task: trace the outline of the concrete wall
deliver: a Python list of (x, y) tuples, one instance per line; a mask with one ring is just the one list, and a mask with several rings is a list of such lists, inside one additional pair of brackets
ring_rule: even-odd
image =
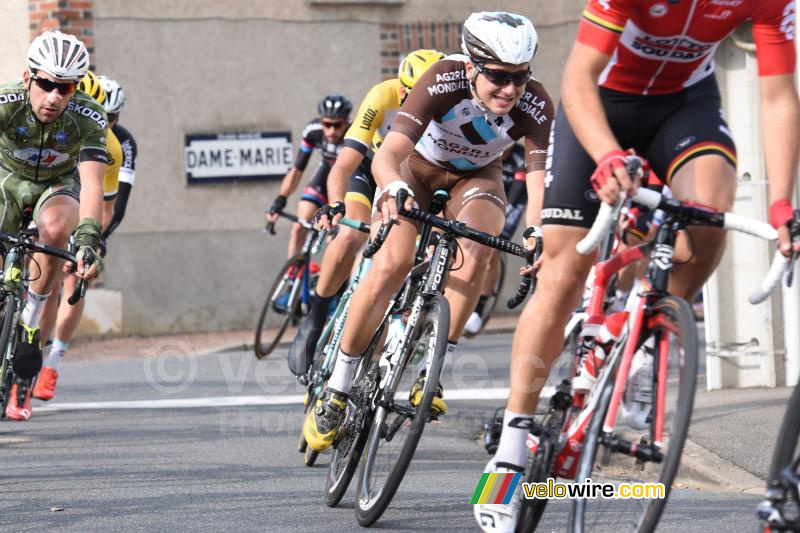
[[(490, 7), (477, 0), (410, 0), (398, 3), (373, 1), (366, 5), (342, 4), (325, 0), (290, 0), (279, 2), (188, 0), (94, 0), (93, 28), (96, 70), (120, 81), (128, 99), (120, 121), (135, 135), (138, 145), (137, 180), (123, 224), (110, 242), (105, 288), (122, 293), (122, 333), (152, 333), (253, 327), (268, 284), (285, 258), (287, 223), (276, 238), (261, 234), (264, 210), (277, 193), (277, 182), (187, 186), (184, 171), (184, 138), (185, 134), (282, 130), (291, 130), (296, 149), (302, 127), (314, 117), (316, 102), (325, 92), (342, 91), (357, 104), (372, 85), (381, 80), (381, 67), (388, 59), (381, 55), (386, 24), (462, 22), (471, 12)], [(534, 62), (535, 73), (555, 98), (559, 94), (561, 69), (574, 37), (583, 0), (527, 1), (496, 2), (490, 8), (522, 13), (531, 18), (540, 35), (540, 50)], [(0, 61), (24, 55), (28, 40), (25, 0), (2, 0), (0, 10), (11, 9), (17, 34), (5, 30), (0, 36), (3, 51)], [(304, 178), (309, 178), (319, 158), (315, 155)], [(514, 276), (508, 276), (508, 286), (518, 283)], [(8, 71), (19, 77), (20, 65)], [(297, 193), (289, 203), (293, 211)]]
[[(120, 121), (135, 134), (139, 148), (137, 181), (126, 219), (110, 245), (106, 287), (123, 293), (123, 333), (146, 333), (252, 327), (275, 270), (284, 262), (288, 224), (277, 238), (262, 234), (263, 210), (277, 193), (277, 183), (188, 186), (184, 175), (183, 144), (186, 133), (274, 130), (291, 130), (296, 144), (304, 124), (313, 117), (317, 100), (326, 92), (341, 91), (358, 103), (370, 86), (380, 80), (380, 23), (411, 21), (462, 21), (480, 2), (411, 1), (398, 7), (372, 6), (317, 6), (301, 0), (279, 3), (185, 1), (171, 2), (106, 0), (95, 2), (95, 60), (98, 71), (116, 78), (125, 88), (128, 101)], [(537, 16), (535, 6), (546, 2), (510, 2), (502, 8), (527, 14), (537, 26), (542, 44), (534, 65), (537, 77), (557, 96), (561, 67), (574, 37), (580, 1), (557, 3), (559, 8)], [(316, 155), (305, 176), (309, 178), (317, 160)], [(509, 275), (509, 286), (518, 281)]]

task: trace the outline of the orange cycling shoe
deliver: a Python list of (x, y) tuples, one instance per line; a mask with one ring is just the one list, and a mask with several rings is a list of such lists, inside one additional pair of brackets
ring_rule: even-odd
[(10, 389), (10, 399), (6, 411), (7, 417), (12, 420), (24, 421), (30, 419), (32, 415), (31, 404), (31, 398), (30, 389), (27, 385), (21, 387), (15, 382)]
[(33, 397), (41, 400), (48, 401), (54, 397), (59, 373), (55, 369), (48, 367), (43, 367), (39, 375), (32, 393)]

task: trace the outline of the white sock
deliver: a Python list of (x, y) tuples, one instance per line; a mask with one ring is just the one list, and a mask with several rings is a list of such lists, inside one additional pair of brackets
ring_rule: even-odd
[(498, 448), (493, 460), (495, 464), (500, 463), (507, 463), (519, 467), (524, 467), (526, 459), (526, 441), (533, 419), (533, 415), (513, 412), (507, 409), (504, 411), (503, 424), (503, 428)]
[(57, 372), (59, 369), (60, 363), (62, 358), (69, 347), (69, 343), (65, 343), (57, 339), (54, 339), (49, 351), (47, 358), (44, 363), (44, 366), (51, 368)]
[(361, 357), (354, 357), (347, 354), (340, 349), (332, 374), (326, 387), (346, 395), (350, 392), (354, 375)]
[(51, 293), (40, 295), (29, 289), (28, 292), (25, 305), (20, 317), (20, 321), (28, 327), (34, 329), (38, 327), (39, 321), (45, 304)]

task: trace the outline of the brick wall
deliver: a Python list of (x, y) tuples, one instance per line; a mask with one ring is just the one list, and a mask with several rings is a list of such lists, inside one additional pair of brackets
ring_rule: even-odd
[(380, 36), (381, 74), (385, 80), (396, 76), (401, 57), (411, 51), (419, 49), (436, 49), (446, 54), (460, 53), (460, 39), (462, 24), (454, 22), (418, 22), (414, 23), (392, 24), (381, 24), (379, 28)]
[(93, 62), (94, 45), (93, 24), (93, 0), (28, 0), (29, 12), (29, 27), (31, 40), (42, 32), (49, 30), (57, 30), (74, 35), (83, 41), (87, 47)]

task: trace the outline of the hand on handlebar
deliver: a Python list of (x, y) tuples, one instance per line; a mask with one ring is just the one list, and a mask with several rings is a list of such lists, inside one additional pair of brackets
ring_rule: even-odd
[[(523, 231), (523, 243), (526, 249), (532, 253), (536, 252), (537, 246), (541, 241), (542, 237), (542, 227), (532, 226)], [(534, 258), (532, 265), (526, 265), (520, 268), (520, 275), (523, 276), (534, 273), (536, 271), (540, 268), (543, 262), (543, 254), (539, 254), (539, 256)]]
[(800, 211), (793, 211), (790, 200), (785, 199), (781, 199), (772, 202), (769, 207), (769, 221), (772, 226), (777, 229), (779, 241), (779, 249), (782, 254), (787, 257), (800, 253)]
[(645, 165), (645, 161), (639, 157), (623, 150), (613, 150), (602, 157), (590, 179), (593, 187), (601, 201), (613, 205), (618, 199), (620, 191), (624, 190), (629, 196), (633, 195), (640, 185), (644, 173), (642, 169)]
[(279, 213), (283, 211), (287, 204), (287, 197), (283, 195), (278, 195), (274, 201), (265, 214), (265, 220), (268, 225), (273, 224), (277, 221)]
[(340, 201), (321, 206), (314, 215), (314, 221), (317, 229), (322, 230), (331, 231), (339, 222), (345, 213), (345, 204)]
[(396, 197), (401, 190), (405, 191), (407, 196), (401, 194), (401, 199), (405, 198), (403, 205), (406, 210), (414, 208), (414, 197), (412, 192), (407, 183), (397, 180), (390, 183), (384, 190), (378, 200), (378, 208), (381, 210), (382, 222), (385, 225), (397, 219), (398, 213)]

